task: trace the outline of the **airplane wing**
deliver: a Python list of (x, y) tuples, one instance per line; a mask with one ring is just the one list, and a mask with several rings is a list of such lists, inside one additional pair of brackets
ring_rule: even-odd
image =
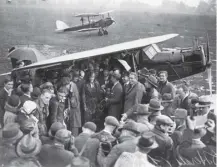
[(83, 32), (92, 31), (99, 30), (99, 28), (85, 28), (87, 29), (83, 29), (76, 31), (79, 32)]
[(46, 60), (38, 62), (32, 64), (18, 69), (13, 69), (16, 70), (29, 69), (34, 68), (41, 67), (58, 63), (62, 63), (70, 61), (84, 59), (97, 56), (102, 56), (114, 53), (117, 53), (122, 52), (128, 50), (132, 50), (142, 48), (151, 44), (162, 42), (178, 36), (178, 34), (168, 34), (166, 35), (158, 36), (141, 39), (133, 41), (116, 44), (101, 48), (85, 51), (71, 54), (58, 57), (56, 57)]
[(107, 14), (113, 12), (113, 10), (108, 11), (99, 13), (99, 15), (102, 15)]
[(76, 15), (73, 17), (95, 17), (100, 15), (96, 13), (83, 13), (81, 14)]

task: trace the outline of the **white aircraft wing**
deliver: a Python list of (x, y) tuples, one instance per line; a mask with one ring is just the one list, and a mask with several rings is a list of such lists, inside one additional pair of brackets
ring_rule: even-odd
[(76, 15), (73, 17), (95, 17), (100, 15), (96, 13), (83, 13), (81, 14)]
[(84, 29), (81, 29), (76, 32), (83, 32), (92, 31), (99, 30), (99, 28), (88, 28)]
[(46, 60), (34, 63), (30, 65), (17, 69), (15, 70), (18, 70), (34, 68), (50, 65), (58, 63), (62, 63), (70, 61), (84, 59), (97, 56), (102, 56), (114, 53), (117, 53), (122, 52), (128, 50), (132, 50), (142, 48), (151, 44), (153, 44), (165, 41), (175, 37), (179, 35), (177, 34), (169, 34), (165, 35), (146, 38), (133, 41), (116, 44), (101, 48), (75, 53), (53, 58)]
[(107, 14), (113, 12), (113, 10), (109, 10), (111, 11), (107, 11), (99, 13), (99, 15), (102, 15)]

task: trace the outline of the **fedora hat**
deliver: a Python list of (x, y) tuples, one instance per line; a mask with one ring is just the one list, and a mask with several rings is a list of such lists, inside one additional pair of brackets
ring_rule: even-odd
[(58, 122), (54, 122), (51, 126), (49, 130), (48, 134), (50, 137), (54, 137), (57, 131), (63, 129), (65, 129), (65, 127), (62, 123)]
[(72, 159), (71, 163), (71, 167), (90, 167), (91, 166), (90, 163), (89, 159), (88, 159), (84, 157), (78, 156), (80, 157), (76, 157)]
[(129, 121), (127, 122), (126, 122), (122, 128), (119, 128), (119, 131), (126, 130), (134, 132), (136, 134), (140, 134), (139, 129), (138, 131), (137, 123), (134, 121)]
[(25, 158), (29, 157), (33, 157), (37, 155), (40, 152), (42, 144), (40, 140), (36, 138), (35, 138), (30, 134), (26, 134), (28, 135), (23, 136), (23, 138), (18, 142), (17, 147), (16, 146), (18, 156)]
[(149, 75), (146, 79), (146, 81), (156, 88), (158, 87), (158, 80), (156, 79), (157, 78), (152, 75)]
[(158, 147), (158, 145), (156, 141), (155, 140), (154, 136), (150, 136), (142, 135), (139, 139), (138, 143), (137, 144), (138, 147), (142, 149), (154, 149)]
[(88, 129), (94, 132), (96, 131), (97, 127), (95, 123), (91, 122), (86, 122), (83, 126), (83, 127)]
[(212, 103), (209, 97), (207, 96), (200, 96), (198, 100), (198, 103), (194, 106), (199, 107), (209, 107)]
[(187, 110), (181, 108), (177, 108), (174, 113), (174, 116), (170, 116), (173, 118), (180, 119), (186, 119), (187, 117)]
[(5, 125), (2, 131), (2, 136), (3, 142), (9, 143), (13, 143), (15, 142), (23, 136), (23, 134), (21, 130), (20, 131), (20, 127), (19, 124), (15, 123), (9, 123)]
[(164, 109), (164, 108), (161, 104), (159, 100), (153, 99), (151, 99), (149, 103), (148, 108), (154, 110), (159, 111)]
[(168, 102), (168, 103), (173, 101), (172, 96), (170, 93), (164, 93), (162, 97), (162, 101), (160, 102)]
[(164, 124), (172, 127), (174, 126), (174, 123), (171, 118), (165, 115), (159, 115), (156, 120), (156, 125), (160, 125)]
[(203, 127), (199, 128), (194, 129), (192, 139), (197, 139), (201, 138), (206, 135), (206, 131), (207, 132), (205, 128)]
[(139, 115), (149, 115), (150, 113), (148, 110), (148, 106), (144, 104), (138, 104), (137, 103), (136, 108), (134, 112), (134, 114)]
[(59, 142), (64, 143), (68, 142), (71, 138), (72, 134), (71, 136), (71, 132), (65, 129), (61, 129), (57, 131), (55, 135), (55, 140), (57, 140)]

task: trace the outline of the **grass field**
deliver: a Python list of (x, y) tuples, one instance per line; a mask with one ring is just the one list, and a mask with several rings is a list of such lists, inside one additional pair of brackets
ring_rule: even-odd
[[(79, 19), (73, 17), (73, 13), (85, 12), (84, 11), (68, 8), (62, 8), (58, 7), (52, 8), (48, 6), (39, 7), (35, 6), (25, 6), (5, 5), (0, 5), (0, 49), (0, 67), (1, 73), (6, 72), (11, 69), (6, 57), (8, 48), (15, 45), (36, 45), (40, 50), (44, 50), (42, 45), (48, 45), (53, 46), (49, 49), (52, 51), (57, 52), (56, 57), (65, 49), (71, 52), (76, 52), (105, 46), (131, 40), (170, 33), (178, 33), (180, 36), (160, 44), (161, 47), (187, 47), (192, 46), (192, 39), (195, 37), (199, 38), (201, 44), (206, 42), (206, 33), (208, 32), (210, 43), (210, 51), (212, 59), (216, 59), (216, 21), (214, 16), (184, 15), (162, 14), (139, 12), (115, 11), (112, 15), (116, 22), (116, 24), (112, 25), (108, 30), (110, 35), (99, 37), (97, 36), (97, 32), (85, 33), (81, 33), (71, 32), (63, 34), (58, 34), (54, 33), (56, 20), (61, 20), (70, 25), (75, 25), (80, 24)], [(206, 73), (187, 78), (192, 82), (196, 89), (200, 91), (199, 87), (203, 86), (207, 88), (207, 82), (205, 81)], [(215, 90), (216, 74), (216, 67), (214, 63), (212, 67), (213, 73), (213, 87)], [(54, 56), (49, 52), (45, 54), (49, 57)], [(198, 81), (200, 81), (200, 85), (198, 85)]]

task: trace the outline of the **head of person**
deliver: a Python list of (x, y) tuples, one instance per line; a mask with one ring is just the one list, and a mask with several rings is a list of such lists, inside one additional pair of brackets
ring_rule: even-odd
[(81, 70), (80, 73), (80, 78), (83, 79), (85, 75), (85, 72)]
[(8, 90), (9, 91), (11, 91), (13, 88), (14, 83), (13, 80), (12, 80), (9, 78), (5, 78), (4, 83), (4, 88)]
[(82, 130), (82, 132), (85, 133), (92, 135), (93, 134), (96, 132), (96, 128), (97, 128), (95, 123), (91, 122), (87, 122), (83, 125)]
[(163, 94), (161, 103), (164, 108), (170, 106), (171, 106), (171, 105), (173, 101), (172, 96), (170, 93), (167, 93)]
[(41, 93), (41, 89), (37, 87), (35, 87), (34, 86), (33, 91), (31, 94), (31, 98), (34, 100), (36, 100), (40, 97)]
[(144, 84), (146, 88), (150, 89), (151, 88), (157, 88), (158, 86), (158, 80), (156, 79), (157, 78), (151, 75), (149, 75), (146, 79)]
[(65, 127), (62, 123), (58, 122), (54, 122), (51, 126), (48, 133), (49, 137), (54, 138), (57, 131), (63, 129), (65, 129)]
[(54, 138), (55, 143), (58, 143), (63, 145), (63, 146), (67, 145), (70, 141), (71, 137), (73, 137), (71, 134), (71, 132), (65, 129), (61, 129), (57, 131)]
[(137, 121), (143, 120), (147, 119), (150, 113), (148, 109), (148, 105), (142, 104), (138, 104), (136, 107), (136, 111), (133, 113), (136, 114), (137, 118)]
[(105, 120), (104, 124), (105, 128), (103, 128), (111, 132), (112, 133), (116, 128), (117, 127), (119, 126), (119, 122), (115, 117), (111, 116), (107, 116), (105, 119)]
[(20, 129), (20, 128), (19, 124), (15, 123), (9, 123), (5, 125), (2, 131), (2, 139), (3, 143), (8, 144), (15, 144), (22, 138), (23, 134), (21, 130)]
[(61, 102), (65, 102), (65, 101), (67, 97), (67, 92), (66, 88), (62, 87), (60, 87), (57, 92), (57, 99)]
[(168, 72), (166, 71), (160, 71), (159, 74), (159, 81), (163, 83), (165, 83), (167, 80), (168, 76)]
[(40, 98), (45, 105), (49, 105), (49, 102), (52, 97), (53, 94), (48, 90), (46, 89), (44, 89), (41, 94)]
[(21, 109), (21, 110), (24, 114), (29, 116), (34, 114), (37, 108), (37, 107), (36, 103), (30, 100), (26, 100), (28, 101), (25, 101)]
[(150, 75), (155, 76), (156, 76), (157, 72), (155, 69), (150, 69), (149, 72)]
[(214, 111), (210, 111), (207, 116), (207, 122), (205, 123), (205, 127), (207, 130), (208, 131), (214, 134), (216, 134), (216, 113), (215, 115)]
[(95, 80), (96, 76), (94, 72), (91, 72), (88, 77), (88, 79), (89, 83), (93, 83)]
[(138, 77), (136, 73), (135, 72), (131, 72), (129, 75), (129, 81), (131, 85), (133, 85), (137, 83), (138, 81)]
[(177, 127), (181, 126), (186, 124), (185, 123), (187, 118), (187, 110), (181, 108), (177, 108), (174, 113), (173, 119), (176, 124), (176, 128)]
[(170, 132), (171, 129), (174, 125), (174, 123), (171, 118), (165, 115), (161, 115), (157, 117), (156, 123), (155, 127), (164, 133), (166, 133)]
[(183, 98), (188, 95), (190, 93), (189, 88), (186, 84), (183, 84), (179, 86), (178, 87), (177, 89), (179, 90), (179, 94), (181, 98), (181, 99), (185, 99)]
[(61, 86), (59, 87), (66, 87), (69, 91), (70, 87), (70, 78), (68, 77), (62, 77), (61, 80)]
[(197, 128), (196, 127), (193, 131), (192, 140), (196, 140), (194, 139), (200, 140), (203, 136), (207, 135), (205, 134), (207, 133), (205, 128), (201, 127)]
[(31, 94), (29, 93), (33, 92), (33, 88), (32, 84), (28, 84), (24, 83), (25, 84), (21, 84), (21, 89), (24, 94)]
[(119, 82), (119, 80), (121, 77), (122, 76), (118, 73), (113, 72), (111, 75), (110, 79), (113, 84), (117, 82), (118, 80)]
[(103, 76), (106, 77), (110, 76), (109, 75), (109, 69), (108, 68), (104, 68), (103, 72)]
[(136, 150), (145, 154), (149, 153), (151, 150), (157, 148), (158, 146), (157, 142), (156, 142), (154, 137), (152, 136), (148, 136), (144, 134), (139, 138), (137, 145)]
[(14, 108), (18, 108), (21, 102), (19, 96), (15, 95), (10, 95), (12, 96), (9, 96), (7, 100), (7, 104), (5, 105), (9, 105), (10, 109), (11, 107)]
[(128, 121), (124, 124), (122, 128), (118, 129), (121, 131), (120, 137), (129, 136), (133, 137), (137, 137), (140, 133), (138, 129), (137, 124), (135, 121), (130, 121), (132, 120)]
[(209, 97), (207, 96), (200, 96), (198, 100), (198, 102), (195, 106), (197, 109), (197, 114), (199, 115), (203, 115), (208, 114), (209, 110), (210, 112), (210, 107), (212, 103)]
[(129, 82), (129, 74), (126, 72), (122, 74), (122, 80), (124, 84)]
[(79, 81), (79, 71), (77, 70), (76, 69), (73, 73), (73, 82), (75, 82), (75, 83)]
[(159, 100), (155, 99), (151, 99), (148, 106), (148, 109), (152, 116), (153, 115), (157, 115), (155, 114), (160, 115), (157, 113), (161, 113), (159, 112), (161, 111), (165, 108), (161, 105), (161, 102)]
[(17, 67), (20, 68), (25, 66), (25, 65), (24, 61), (20, 60), (16, 62)]
[(53, 95), (54, 93), (54, 87), (52, 83), (51, 82), (47, 82), (43, 84), (40, 86), (40, 87), (42, 91), (45, 89), (49, 90)]
[(94, 65), (91, 63), (89, 63), (88, 66), (88, 70), (90, 71), (94, 71)]

